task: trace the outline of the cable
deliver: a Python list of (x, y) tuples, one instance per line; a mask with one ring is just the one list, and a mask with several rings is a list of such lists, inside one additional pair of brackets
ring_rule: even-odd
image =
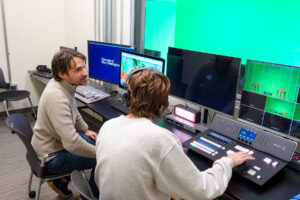
[(189, 108), (188, 104), (185, 102), (186, 107)]
[[(212, 118), (213, 120), (216, 114), (216, 112), (215, 110), (213, 117), (209, 119), (211, 120), (209, 121), (212, 121)], [(210, 118), (210, 115), (209, 116)]]

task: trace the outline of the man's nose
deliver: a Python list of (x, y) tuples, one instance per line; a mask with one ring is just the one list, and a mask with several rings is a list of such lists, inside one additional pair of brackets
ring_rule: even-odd
[(83, 76), (87, 76), (88, 75), (87, 70), (85, 67), (83, 71)]

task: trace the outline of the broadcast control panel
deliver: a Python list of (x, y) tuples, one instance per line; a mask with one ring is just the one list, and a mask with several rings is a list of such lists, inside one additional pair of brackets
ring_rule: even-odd
[(252, 155), (256, 159), (252, 161), (247, 161), (243, 164), (233, 168), (233, 172), (234, 172), (259, 185), (263, 185), (285, 167), (291, 159), (296, 147), (296, 142), (272, 134), (252, 127), (231, 119), (218, 115), (214, 117), (214, 118), (208, 130), (197, 135), (182, 144), (183, 145), (209, 159), (213, 161), (232, 153), (242, 151)]

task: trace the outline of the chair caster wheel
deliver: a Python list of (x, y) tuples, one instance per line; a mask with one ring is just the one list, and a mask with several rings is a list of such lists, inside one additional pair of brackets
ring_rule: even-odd
[(31, 191), (30, 193), (29, 191), (29, 196), (30, 198), (34, 198), (36, 195), (35, 191)]

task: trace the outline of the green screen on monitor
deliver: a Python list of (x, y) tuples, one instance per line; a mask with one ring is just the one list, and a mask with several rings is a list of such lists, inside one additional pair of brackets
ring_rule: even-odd
[(300, 139), (300, 68), (291, 66), (270, 63), (250, 60), (248, 60), (246, 67), (245, 78), (241, 101), (239, 117), (246, 120), (266, 127), (293, 137)]

